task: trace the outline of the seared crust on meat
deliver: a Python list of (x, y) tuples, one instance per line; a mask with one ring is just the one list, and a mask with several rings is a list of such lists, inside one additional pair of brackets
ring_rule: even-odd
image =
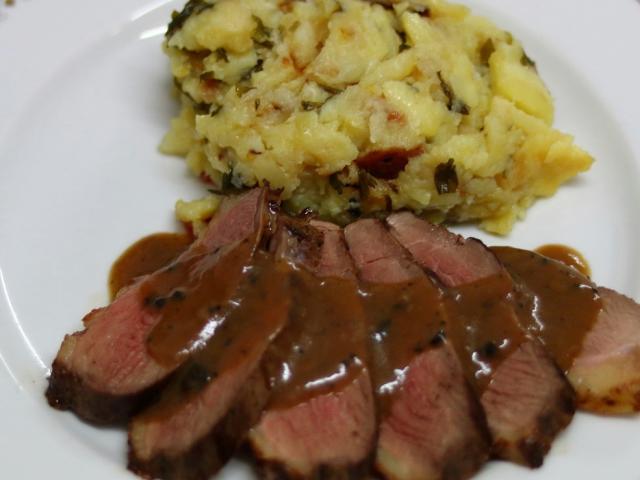
[(117, 395), (107, 394), (96, 390), (89, 386), (80, 378), (66, 367), (62, 361), (54, 360), (48, 386), (45, 395), (50, 406), (59, 410), (70, 410), (85, 421), (97, 425), (125, 425), (129, 418), (133, 415), (147, 403), (164, 383), (159, 384), (141, 394), (124, 395)]
[(469, 384), (465, 383), (465, 388), (468, 393), (469, 416), (476, 428), (475, 432), (475, 436), (469, 436), (466, 443), (459, 448), (449, 452), (447, 456), (443, 461), (444, 466), (442, 480), (462, 480), (470, 478), (480, 470), (480, 469), (489, 459), (488, 453), (493, 442), (489, 431), (485, 414), (480, 402), (476, 398), (475, 393)]
[(182, 454), (175, 456), (170, 456), (163, 454), (155, 456), (149, 460), (142, 460), (135, 455), (135, 450), (132, 446), (132, 439), (129, 435), (129, 448), (128, 469), (144, 478), (151, 479), (161, 478), (165, 480), (205, 480), (220, 469), (231, 457), (244, 440), (248, 429), (257, 422), (270, 394), (265, 378), (261, 369), (256, 369), (242, 387), (229, 410), (218, 424), (211, 432)]
[[(370, 455), (357, 464), (339, 467), (324, 464), (317, 467), (312, 474), (304, 478), (310, 480), (354, 480), (370, 477), (370, 470), (373, 459), (373, 455), (374, 451), (373, 447)], [(290, 480), (296, 477), (279, 462), (266, 461), (258, 459), (257, 464), (257, 471), (260, 477), (266, 480)]]
[(516, 445), (498, 441), (493, 445), (493, 454), (494, 458), (508, 459), (522, 464), (531, 468), (538, 468), (542, 466), (544, 459), (557, 435), (568, 426), (572, 419), (576, 409), (575, 393), (568, 384), (567, 387), (558, 392), (553, 408), (539, 416), (530, 436), (522, 440)]
[[(547, 392), (537, 396), (529, 393), (533, 391), (531, 387), (519, 389), (515, 388), (507, 392), (500, 387), (487, 389), (481, 399), (486, 411), (490, 429), (494, 437), (492, 455), (497, 458), (506, 459), (533, 468), (541, 467), (545, 456), (548, 452), (554, 439), (571, 421), (576, 409), (576, 394), (563, 374), (548, 357), (542, 346), (535, 340), (523, 345), (513, 355), (512, 361), (496, 373), (496, 382), (508, 387), (507, 382), (502, 382), (499, 377), (507, 378), (513, 383), (528, 384), (544, 382), (539, 389)], [(530, 372), (517, 372), (519, 363), (532, 366)], [(515, 359), (524, 355), (531, 357), (521, 362), (522, 358)], [(509, 403), (503, 403), (507, 399)]]

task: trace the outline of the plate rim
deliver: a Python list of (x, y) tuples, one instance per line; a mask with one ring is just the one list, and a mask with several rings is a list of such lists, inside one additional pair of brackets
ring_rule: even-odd
[[(175, 0), (159, 0), (151, 2), (144, 0), (114, 0), (110, 2), (82, 2), (78, 0), (64, 0), (60, 2), (45, 2), (41, 0), (20, 1), (10, 9), (0, 10), (0, 61), (10, 65), (17, 57), (16, 52), (10, 51), (11, 39), (24, 34), (22, 26), (35, 24), (35, 29), (44, 33), (54, 27), (46, 21), (61, 13), (87, 19), (84, 25), (70, 21), (64, 34), (39, 50), (33, 44), (25, 48), (37, 65), (39, 59), (61, 49), (70, 39), (87, 36), (102, 39), (120, 33), (123, 26), (142, 19), (150, 12), (176, 4)], [(42, 438), (35, 441), (42, 449), (55, 449), (61, 441), (78, 448), (84, 448), (81, 439), (67, 431), (59, 437), (59, 431), (52, 437), (46, 434), (60, 422), (51, 418), (33, 399), (31, 388), (13, 380), (10, 366), (0, 350), (0, 397), (13, 404), (13, 412), (7, 430), (16, 441), (9, 443), (3, 439), (8, 452), (15, 443), (25, 445), (34, 440), (17, 420), (20, 415), (30, 415), (42, 422)], [(615, 88), (605, 81), (601, 73), (585, 81), (604, 103), (619, 106), (617, 121), (636, 162), (636, 168), (640, 167), (640, 135), (633, 135), (636, 114), (640, 105), (640, 93), (636, 92), (635, 102), (629, 101), (624, 92), (640, 84), (640, 61), (617, 79)], [(3, 80), (5, 91), (18, 92), (9, 98), (0, 91), (0, 97), (6, 106), (5, 114), (0, 115), (0, 146), (4, 145), (11, 130), (11, 118), (20, 111), (25, 101), (41, 90), (48, 79), (57, 74), (59, 67), (82, 52), (82, 48), (73, 47), (66, 50), (60, 61), (43, 68), (41, 77), (25, 79), (21, 72), (11, 71)], [(513, 18), (508, 22), (517, 27), (525, 22), (519, 18), (532, 19), (526, 28), (538, 31), (545, 41), (559, 45), (559, 49), (575, 47), (570, 39), (559, 37), (552, 27), (541, 20), (539, 13), (540, 5), (532, 0), (520, 3), (521, 12), (514, 19), (509, 6), (510, 0), (495, 0), (486, 8), (496, 11), (504, 9), (506, 17)], [(614, 40), (618, 48), (634, 40), (640, 46), (640, 5), (634, 0), (625, 0), (614, 15), (619, 20), (617, 27), (620, 37)], [(78, 470), (99, 468), (102, 473), (95, 477), (107, 479), (122, 474), (122, 465), (115, 466), (101, 458), (79, 459), (74, 454), (75, 448), (56, 449), (57, 465), (76, 463)], [(581, 11), (580, 21), (588, 25), (604, 19), (611, 20), (611, 11), (601, 2), (586, 5), (580, 0), (564, 0), (553, 5), (544, 5), (546, 11)], [(0, 320), (15, 318), (0, 266)], [(609, 70), (617, 64), (614, 59), (603, 54), (595, 35), (587, 43), (602, 63), (601, 70)], [(572, 59), (572, 68), (576, 69), (590, 61), (584, 51), (574, 51), (576, 57)], [(51, 466), (34, 463), (28, 467), (43, 474), (51, 473)], [(470, 0), (459, 2), (478, 6), (488, 0)], [(98, 38), (92, 25), (102, 24)], [(502, 15), (492, 16), (499, 26)], [(2, 219), (4, 206), (0, 206), (0, 223)], [(28, 338), (23, 334), (25, 344), (28, 348)], [(8, 465), (14, 464), (14, 458), (8, 460)], [(16, 328), (20, 329), (19, 321), (15, 321)]]

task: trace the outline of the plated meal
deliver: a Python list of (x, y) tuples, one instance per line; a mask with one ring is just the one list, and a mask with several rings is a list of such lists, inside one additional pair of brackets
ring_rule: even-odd
[(550, 249), (538, 252), (509, 247), (494, 247), (450, 233), (441, 223), (474, 221), (485, 230), (505, 235), (537, 197), (551, 195), (566, 181), (589, 168), (593, 159), (553, 126), (553, 100), (519, 41), (461, 6), (439, 1), (375, 2), (361, 0), (211, 1), (191, 0), (169, 23), (164, 45), (183, 109), (161, 145), (164, 151), (185, 156), (190, 169), (204, 181), (210, 194), (200, 200), (176, 203), (176, 212), (188, 233), (153, 235), (132, 246), (113, 266), (111, 303), (84, 316), (84, 330), (66, 336), (53, 363), (46, 396), (50, 404), (97, 425), (127, 425), (129, 469), (145, 478), (207, 479), (239, 451), (248, 451), (260, 476), (415, 479), (469, 479), (492, 458), (539, 468), (557, 435), (570, 424), (576, 408), (603, 414), (626, 414), (640, 410), (640, 304), (592, 281), (583, 261), (562, 262)]

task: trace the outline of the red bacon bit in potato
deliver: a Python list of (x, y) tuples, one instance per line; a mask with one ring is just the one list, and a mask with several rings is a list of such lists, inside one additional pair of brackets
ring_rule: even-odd
[(395, 179), (406, 166), (410, 158), (418, 155), (423, 152), (423, 148), (419, 146), (409, 150), (398, 148), (369, 152), (356, 160), (356, 164), (374, 177), (387, 180)]
[(199, 176), (200, 180), (207, 184), (211, 184), (210, 185), (214, 184), (213, 180), (211, 178), (207, 173), (203, 171), (204, 172), (200, 172)]
[(399, 112), (395, 111), (392, 111), (387, 114), (387, 120), (391, 122), (393, 121), (402, 122), (406, 119), (405, 118), (403, 114)]
[(191, 67), (196, 73), (201, 73), (204, 69), (204, 60), (211, 52), (207, 50), (200, 51), (188, 52), (186, 54), (189, 60)]
[(212, 78), (208, 78), (206, 79), (202, 79), (201, 82), (201, 87), (204, 93), (215, 93), (215, 92), (219, 87), (221, 83), (219, 80)]

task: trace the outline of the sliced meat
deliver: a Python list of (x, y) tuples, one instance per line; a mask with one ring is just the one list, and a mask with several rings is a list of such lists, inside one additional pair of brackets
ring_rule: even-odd
[[(153, 388), (159, 386), (184, 358), (173, 359), (168, 363), (152, 357), (148, 351), (147, 338), (159, 328), (157, 345), (162, 345), (163, 337), (175, 343), (176, 339), (165, 334), (175, 322), (162, 320), (177, 309), (195, 303), (189, 298), (185, 299), (185, 278), (197, 285), (201, 275), (213, 275), (213, 269), (220, 261), (224, 261), (219, 267), (228, 272), (228, 281), (215, 293), (220, 304), (234, 292), (241, 276), (242, 268), (259, 242), (266, 219), (266, 192), (258, 189), (224, 202), (219, 212), (212, 220), (203, 237), (169, 266), (151, 275), (143, 277), (131, 286), (123, 289), (109, 306), (92, 311), (85, 319), (85, 330), (66, 336), (54, 362), (46, 396), (50, 404), (56, 408), (73, 411), (82, 418), (91, 422), (106, 424), (123, 422), (147, 400)], [(190, 332), (182, 327), (181, 334), (194, 335), (196, 340), (199, 332)], [(193, 327), (196, 322), (184, 322)], [(234, 249), (234, 255), (225, 255)]]
[(488, 458), (490, 441), (482, 410), (465, 379), (461, 366), (448, 340), (439, 333), (442, 326), (441, 293), (412, 261), (378, 220), (362, 220), (346, 227), (345, 232), (350, 251), (358, 268), (366, 295), (373, 349), (372, 370), (380, 411), (380, 429), (376, 455), (376, 467), (385, 477), (393, 479), (460, 479), (470, 477)]
[(569, 371), (568, 377), (578, 394), (579, 406), (584, 409), (600, 413), (620, 414), (640, 411), (640, 305), (628, 297), (609, 289), (601, 287), (598, 290), (603, 302), (603, 308), (592, 330), (587, 334), (581, 350)]
[(345, 235), (350, 253), (353, 258), (357, 268), (359, 277), (367, 283), (398, 284), (416, 278), (423, 278), (423, 273), (419, 266), (408, 256), (405, 251), (389, 234), (381, 223), (367, 218), (349, 225), (345, 229)]
[(466, 284), (493, 275), (501, 269), (501, 265), (493, 255), (487, 255), (487, 249), (482, 243), (474, 239), (465, 239), (450, 232), (444, 228), (422, 220), (407, 211), (389, 216), (388, 223), (394, 236), (413, 256), (423, 268), (435, 273), (438, 279), (446, 286), (454, 286)]
[(540, 339), (567, 375), (578, 396), (578, 404), (581, 408), (601, 413), (628, 413), (640, 410), (640, 306), (631, 299), (606, 288), (596, 288), (592, 281), (575, 269), (534, 252), (507, 247), (495, 247), (492, 249), (514, 278), (518, 286), (518, 304), (523, 310), (520, 316), (531, 333)]
[(340, 229), (333, 225), (319, 222), (309, 225), (291, 220), (285, 223), (288, 232), (287, 257), (299, 268), (292, 280), (293, 306), (287, 328), (271, 347), (269, 365), (266, 369), (274, 387), (274, 393), (268, 408), (250, 434), (251, 445), (261, 464), (262, 473), (267, 477), (291, 476), (309, 478), (361, 478), (368, 473), (376, 431), (374, 400), (366, 362), (366, 335), (364, 317), (351, 262)]
[(308, 401), (285, 409), (271, 409), (267, 411), (256, 428), (252, 431), (250, 439), (254, 452), (260, 463), (261, 475), (267, 478), (297, 477), (312, 478), (365, 478), (368, 472), (375, 430), (375, 418), (370, 381), (366, 375), (359, 375), (351, 382), (331, 394), (311, 397)]
[(481, 400), (494, 441), (494, 456), (535, 468), (543, 464), (544, 458), (556, 436), (571, 422), (575, 409), (575, 395), (562, 374), (549, 358), (547, 353), (537, 341), (524, 342), (494, 373), (491, 383), (482, 395)]
[[(478, 390), (494, 442), (494, 456), (534, 467), (540, 466), (556, 435), (571, 422), (575, 407), (575, 394), (562, 374), (539, 342), (524, 335), (514, 308), (510, 304), (510, 288), (501, 292), (505, 300), (494, 302), (490, 312), (499, 306), (501, 315), (498, 323), (491, 313), (484, 313), (485, 303), (479, 302), (475, 313), (470, 311), (468, 302), (462, 320), (455, 317), (460, 312), (453, 309), (448, 320), (448, 326), (465, 334), (451, 336), (465, 365), (469, 365), (500, 351), (495, 341), (482, 346), (474, 335), (478, 332), (504, 329), (509, 332), (505, 337), (509, 348), (508, 353), (490, 371), (490, 375)], [(484, 288), (479, 282), (487, 281), (496, 282), (503, 288), (506, 274), (495, 256), (479, 241), (460, 237), (420, 219), (409, 213), (398, 213), (390, 216), (387, 221), (392, 233), (422, 267), (437, 276), (439, 280), (456, 294)], [(477, 329), (469, 329), (459, 323), (474, 317), (477, 321)], [(480, 361), (480, 368), (473, 377), (480, 379), (485, 364)], [(505, 315), (504, 309), (511, 310), (511, 314)]]
[(175, 374), (156, 402), (132, 420), (129, 431), (129, 469), (147, 478), (180, 479), (206, 479), (226, 462), (245, 438), (249, 429), (258, 419), (270, 395), (268, 384), (260, 368), (265, 351), (287, 322), (290, 303), (288, 281), (289, 271), (280, 264), (272, 262), (270, 255), (258, 251), (253, 266), (245, 271), (242, 284), (234, 298), (235, 308), (227, 313), (213, 314), (206, 345), (194, 354)]

